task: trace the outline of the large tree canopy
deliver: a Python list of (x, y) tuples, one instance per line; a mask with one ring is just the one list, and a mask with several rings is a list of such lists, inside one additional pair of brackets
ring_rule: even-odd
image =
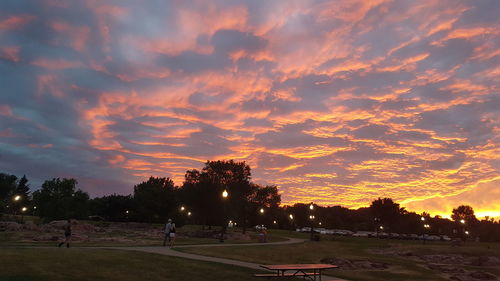
[(87, 218), (88, 214), (88, 204), (89, 198), (88, 194), (76, 188), (77, 180), (64, 178), (62, 180), (58, 178), (53, 178), (55, 179), (45, 181), (43, 184), (41, 189), (33, 193), (33, 204), (37, 207), (36, 214), (47, 219), (66, 219), (73, 218), (80, 219)]
[(461, 205), (452, 210), (452, 214), (451, 217), (454, 221), (459, 222), (463, 220), (466, 222), (473, 223), (477, 221), (477, 219), (474, 214), (474, 211), (472, 207), (467, 205)]
[(402, 213), (404, 213), (404, 208), (400, 208), (400, 205), (396, 203), (390, 198), (378, 198), (372, 202), (369, 208), (375, 220), (391, 228), (394, 228)]
[(169, 178), (150, 177), (148, 180), (139, 184), (134, 187), (134, 203), (136, 212), (134, 215), (140, 220), (152, 222), (164, 222), (172, 215), (176, 205), (175, 190), (174, 182)]

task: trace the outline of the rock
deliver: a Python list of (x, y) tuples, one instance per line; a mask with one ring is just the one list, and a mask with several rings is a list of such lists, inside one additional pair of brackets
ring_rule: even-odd
[(54, 235), (50, 234), (40, 234), (32, 238), (33, 241), (57, 241), (64, 238), (63, 237), (63, 236)]
[(496, 276), (492, 274), (485, 272), (480, 271), (476, 271), (469, 274), (470, 276), (476, 279), (483, 280), (498, 280)]
[(499, 280), (496, 276), (490, 273), (480, 271), (476, 271), (474, 272), (463, 274), (456, 274), (450, 277), (451, 280), (462, 281), (472, 281), (491, 280)]
[(56, 221), (52, 221), (48, 223), (49, 226), (53, 228), (57, 228), (62, 229), (67, 225), (67, 220), (54, 220)]
[(23, 224), (22, 228), (25, 230), (34, 231), (38, 231), (39, 227), (31, 221), (29, 221), (24, 224)]
[(479, 257), (471, 258), (467, 263), (468, 265), (477, 266), (500, 266), (500, 259), (496, 257), (490, 256), (481, 256)]
[(96, 232), (96, 228), (94, 225), (83, 223), (85, 224), (78, 224), (72, 225), (72, 230), (76, 232), (84, 232), (82, 233)]
[(455, 273), (453, 274), (460, 273), (465, 273), (465, 271), (464, 269), (453, 265), (443, 264), (428, 264), (429, 269), (435, 270), (444, 273)]
[(8, 221), (4, 222), (0, 222), (0, 230), (4, 231), (15, 232), (20, 231), (22, 227), (21, 225), (15, 222), (11, 222)]
[(464, 257), (460, 255), (424, 255), (419, 257), (425, 261), (425, 262), (435, 264), (464, 264)]

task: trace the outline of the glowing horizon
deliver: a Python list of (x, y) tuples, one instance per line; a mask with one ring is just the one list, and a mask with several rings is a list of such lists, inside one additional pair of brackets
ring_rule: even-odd
[(389, 197), (411, 211), (448, 215), (457, 205), (470, 204), (478, 215), (500, 217), (500, 129), (499, 4), (493, 0), (399, 2), (386, 0), (280, 1), (163, 1), (154, 3), (116, 0), (67, 2), (54, 0), (44, 0), (35, 2), (9, 1), (0, 3), (0, 125), (0, 172), (27, 176), (36, 189), (44, 180), (56, 177), (78, 178), (80, 188), (94, 196), (114, 193), (130, 194), (134, 185), (151, 176), (171, 177), (180, 186), (187, 169), (201, 169), (207, 160), (226, 160), (245, 161), (251, 166), (254, 183), (278, 185), (284, 204), (312, 201), (320, 205), (339, 205), (351, 208), (367, 206), (378, 197)]

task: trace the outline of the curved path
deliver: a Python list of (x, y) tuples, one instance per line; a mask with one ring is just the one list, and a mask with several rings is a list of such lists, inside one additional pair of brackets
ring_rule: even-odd
[[(152, 246), (146, 247), (94, 247), (99, 248), (123, 250), (127, 250), (145, 252), (190, 259), (203, 261), (214, 262), (238, 266), (259, 270), (265, 270), (258, 264), (230, 259), (220, 258), (180, 252), (168, 247)], [(173, 248), (207, 247), (217, 247), (240, 246), (263, 246), (276, 245), (295, 244), (304, 242), (304, 239), (289, 238), (289, 240), (277, 242), (259, 243), (235, 244), (210, 244), (188, 245), (182, 245), (176, 246)], [(336, 281), (345, 281), (345, 280), (330, 276), (323, 275), (323, 280)]]

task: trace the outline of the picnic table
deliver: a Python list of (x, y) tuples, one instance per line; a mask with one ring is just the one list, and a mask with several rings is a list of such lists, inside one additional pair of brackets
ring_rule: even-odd
[(338, 267), (336, 265), (328, 264), (284, 264), (280, 265), (259, 265), (264, 268), (276, 272), (269, 274), (255, 274), (254, 277), (265, 277), (269, 279), (273, 278), (286, 277), (302, 277), (313, 281), (318, 280), (322, 281), (321, 276), (322, 270), (336, 268)]

